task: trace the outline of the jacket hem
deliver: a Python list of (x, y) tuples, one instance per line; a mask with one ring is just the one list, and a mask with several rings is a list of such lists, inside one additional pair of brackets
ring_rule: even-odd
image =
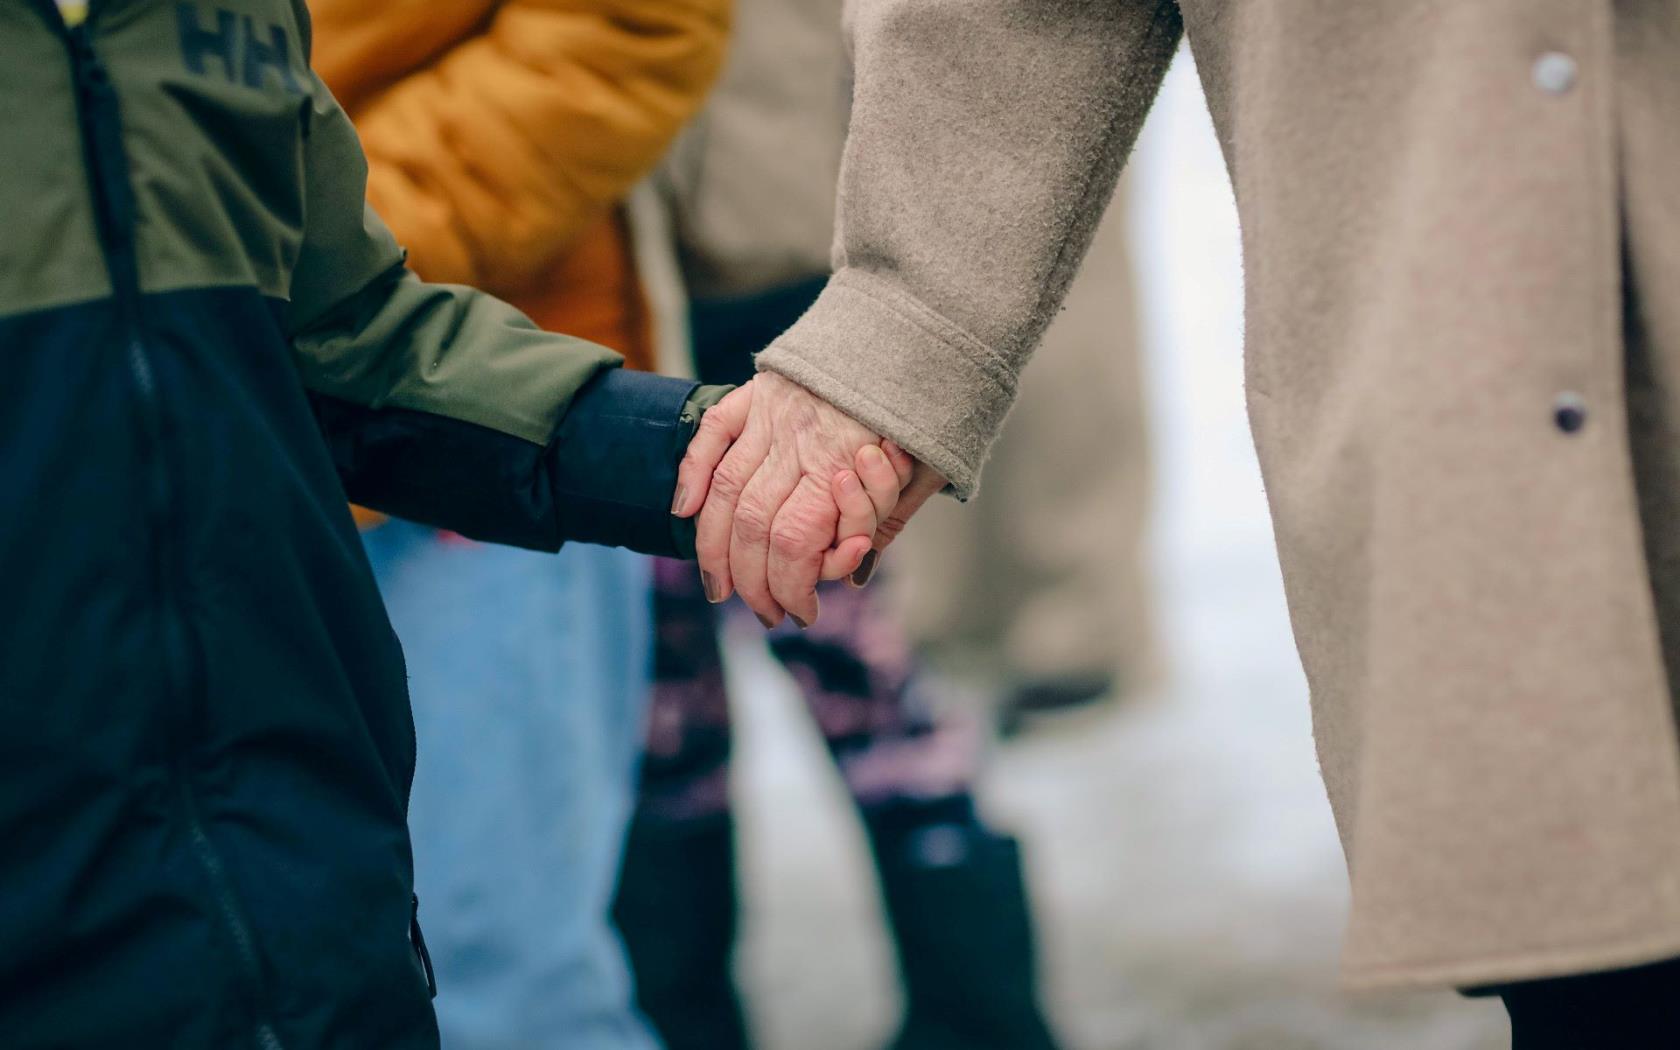
[(1347, 991), (1379, 991), (1412, 988), (1438, 988), (1461, 989), (1616, 970), (1680, 958), (1680, 924), (1659, 933), (1638, 939), (1618, 939), (1545, 948), (1488, 957), (1343, 966), (1340, 982)]

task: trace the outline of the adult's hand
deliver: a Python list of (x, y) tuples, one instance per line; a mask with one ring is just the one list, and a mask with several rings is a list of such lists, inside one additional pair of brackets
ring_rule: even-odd
[[(803, 626), (815, 622), (820, 607), (814, 588), (820, 579), (836, 579), (856, 573), (896, 511), (902, 488), (912, 480), (915, 464), (900, 451), (883, 452), (880, 436), (791, 381), (767, 372), (708, 412), (679, 469), (679, 493), (672, 512), (682, 517), (698, 512), (697, 551), (707, 598), (719, 602), (736, 591), (768, 627), (779, 623), (785, 611)], [(858, 512), (842, 514), (847, 474), (854, 474), (875, 513), (867, 523)]]

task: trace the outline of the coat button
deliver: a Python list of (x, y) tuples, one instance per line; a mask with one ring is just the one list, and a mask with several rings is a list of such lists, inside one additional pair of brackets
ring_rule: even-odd
[(1587, 408), (1584, 400), (1578, 393), (1566, 392), (1559, 395), (1553, 403), (1554, 423), (1559, 430), (1566, 434), (1576, 433), (1584, 427), (1587, 417)]
[(1553, 94), (1562, 94), (1570, 90), (1576, 82), (1578, 70), (1576, 61), (1568, 55), (1560, 52), (1550, 51), (1541, 54), (1536, 60), (1532, 68), (1532, 75), (1535, 85), (1543, 91)]

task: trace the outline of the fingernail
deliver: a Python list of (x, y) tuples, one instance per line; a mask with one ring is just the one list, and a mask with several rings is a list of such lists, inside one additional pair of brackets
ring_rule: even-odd
[(789, 612), (789, 618), (802, 630), (807, 630), (811, 625), (796, 615)]
[(705, 597), (708, 602), (714, 604), (721, 602), (724, 598), (723, 590), (714, 576), (708, 572), (702, 570), (701, 577)]
[(686, 491), (684, 486), (680, 485), (675, 490), (670, 512), (674, 515), (679, 513), (685, 505), (685, 501)]
[(777, 626), (776, 622), (765, 615), (761, 613), (755, 613), (760, 623), (767, 629), (773, 629)]
[(863, 587), (868, 583), (876, 570), (879, 560), (879, 550), (871, 549), (864, 557), (859, 566), (851, 576), (851, 583), (857, 587)]

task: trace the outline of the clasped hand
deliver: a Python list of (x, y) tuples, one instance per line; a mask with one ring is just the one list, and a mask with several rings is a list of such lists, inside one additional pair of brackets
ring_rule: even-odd
[(716, 603), (737, 592), (768, 628), (777, 625), (785, 615), (804, 628), (819, 616), (818, 582), (851, 577), (855, 584), (866, 582), (879, 554), (945, 480), (892, 443), (792, 381), (772, 373), (762, 373), (706, 412), (680, 466), (672, 513), (680, 517), (696, 516), (698, 563), (707, 599)]

